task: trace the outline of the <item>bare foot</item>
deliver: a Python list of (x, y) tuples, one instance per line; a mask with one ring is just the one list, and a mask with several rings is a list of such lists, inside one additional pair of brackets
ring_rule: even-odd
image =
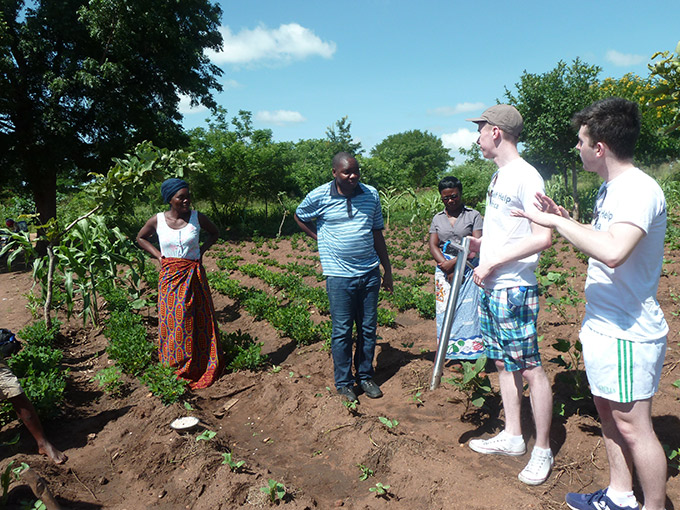
[(57, 449), (50, 443), (46, 441), (45, 444), (39, 447), (39, 453), (48, 457), (56, 464), (63, 464), (68, 458), (65, 454)]

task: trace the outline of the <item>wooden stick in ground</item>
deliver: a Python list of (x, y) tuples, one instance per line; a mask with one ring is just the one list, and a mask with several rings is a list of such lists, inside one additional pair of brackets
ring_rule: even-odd
[(47, 510), (62, 510), (62, 508), (51, 493), (45, 480), (32, 469), (29, 469), (21, 474), (21, 479), (27, 483), (33, 492), (35, 496), (43, 502)]

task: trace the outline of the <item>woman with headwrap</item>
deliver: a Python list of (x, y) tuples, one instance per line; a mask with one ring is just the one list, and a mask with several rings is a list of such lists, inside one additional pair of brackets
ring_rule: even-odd
[[(187, 183), (180, 179), (172, 178), (162, 182), (161, 191), (164, 202), (171, 204), (169, 210), (156, 214), (149, 219), (137, 234), (137, 244), (161, 263), (158, 292), (159, 346), (159, 362), (178, 368), (175, 374), (187, 380), (192, 389), (204, 388), (211, 385), (220, 375), (223, 367), (223, 359), (211, 295), (201, 257), (218, 240), (218, 231), (215, 225), (203, 214), (191, 209), (190, 193)], [(199, 234), (202, 228), (207, 231), (208, 237), (203, 243), (199, 244)], [(158, 237), (160, 251), (149, 240), (155, 233)]]

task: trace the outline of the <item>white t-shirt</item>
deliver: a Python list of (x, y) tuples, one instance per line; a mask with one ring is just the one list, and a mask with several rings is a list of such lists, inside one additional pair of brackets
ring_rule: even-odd
[[(484, 230), (480, 256), (481, 262), (497, 253), (501, 253), (510, 246), (519, 242), (531, 234), (531, 223), (528, 219), (511, 216), (510, 212), (515, 209), (522, 210), (536, 209), (535, 205), (537, 192), (544, 193), (544, 182), (537, 170), (523, 159), (518, 158), (500, 168), (493, 177), (489, 187), (484, 220)], [(486, 289), (499, 289), (523, 285), (531, 286), (537, 284), (535, 272), (540, 252), (522, 259), (504, 264), (488, 276), (483, 284)]]
[(666, 224), (666, 204), (663, 192), (656, 181), (637, 168), (626, 171), (601, 187), (596, 202), (597, 215), (594, 219), (593, 228), (599, 231), (607, 231), (613, 223), (629, 223), (642, 229), (646, 233), (623, 264), (613, 269), (594, 259), (590, 258), (585, 288), (587, 304), (584, 325), (601, 334), (633, 341), (647, 341), (660, 339), (666, 335), (669, 329), (656, 297), (662, 265)]
[(182, 229), (173, 229), (168, 226), (165, 220), (165, 216), (162, 212), (157, 214), (157, 224), (156, 229), (159, 240), (160, 249), (162, 256), (169, 258), (181, 258), (193, 260), (200, 260), (200, 247), (199, 243), (200, 225), (197, 211), (192, 210), (189, 222)]

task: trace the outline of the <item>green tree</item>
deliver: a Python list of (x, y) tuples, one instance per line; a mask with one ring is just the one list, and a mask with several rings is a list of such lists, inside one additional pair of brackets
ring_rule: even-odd
[(446, 170), (451, 158), (449, 152), (443, 145), (441, 138), (426, 131), (412, 130), (406, 132), (390, 135), (374, 147), (370, 156), (380, 161), (374, 161), (369, 164), (376, 175), (381, 177), (382, 185), (402, 187), (412, 186), (417, 188), (435, 185), (440, 177)]
[(670, 132), (680, 130), (680, 41), (675, 50), (674, 54), (668, 51), (658, 52), (652, 56), (652, 61), (660, 57), (660, 59), (649, 65), (652, 77), (658, 79), (658, 84), (651, 94), (656, 98), (653, 105), (657, 107), (667, 107), (671, 109), (673, 113), (671, 122), (666, 128), (666, 132)]
[(291, 163), (288, 169), (295, 186), (295, 192), (296, 196), (302, 196), (318, 186), (332, 179), (331, 167), (333, 155), (343, 151), (355, 155), (361, 164), (361, 156), (362, 150), (360, 142), (354, 141), (350, 131), (351, 124), (346, 116), (326, 128), (326, 139), (308, 139), (300, 140), (293, 145)]
[(273, 143), (271, 130), (253, 130), (251, 112), (242, 110), (231, 121), (232, 131), (226, 119), (226, 110), (219, 108), (207, 128), (197, 128), (190, 132), (190, 147), (204, 165), (206, 171), (195, 177), (194, 192), (197, 197), (207, 200), (211, 206), (213, 219), (222, 224), (231, 223), (236, 216), (243, 216), (248, 205), (258, 199), (265, 203), (266, 211), (271, 200), (276, 201), (277, 194), (281, 191), (290, 191), (292, 186), (287, 169), (291, 161), (291, 143)]
[(645, 78), (629, 73), (618, 79), (606, 78), (596, 87), (599, 98), (616, 96), (638, 103), (641, 114), (641, 132), (636, 145), (635, 158), (636, 162), (641, 165), (654, 165), (677, 158), (680, 153), (680, 133), (666, 132), (666, 128), (673, 125), (676, 112), (669, 103), (664, 103), (657, 106), (654, 101), (654, 91), (656, 87), (656, 80), (652, 76)]
[(222, 72), (208, 60), (204, 49), (220, 49), (222, 40), (218, 30), (222, 10), (208, 0), (184, 0), (178, 3), (158, 0), (36, 0), (0, 0), (0, 146), (1, 184), (33, 195), (42, 223), (56, 216), (56, 196), (58, 177), (78, 183), (83, 181), (88, 171), (108, 167), (111, 157), (121, 155), (137, 142), (147, 139), (159, 144), (172, 145), (184, 139), (178, 109), (179, 93), (188, 95), (192, 102), (215, 107), (210, 90), (221, 89), (217, 78)]
[(462, 193), (465, 204), (484, 213), (489, 184), (493, 175), (497, 169), (496, 165), (492, 161), (484, 159), (478, 146), (475, 144), (468, 149), (459, 148), (459, 153), (467, 158), (462, 164), (453, 166), (447, 174), (457, 177), (460, 180), (463, 187)]
[(572, 150), (577, 142), (570, 120), (573, 114), (593, 102), (597, 92), (593, 85), (597, 83), (597, 77), (601, 70), (598, 66), (591, 66), (576, 58), (570, 66), (560, 60), (554, 69), (543, 74), (535, 74), (524, 72), (519, 82), (515, 84), (516, 94), (505, 88), (505, 95), (509, 103), (517, 107), (524, 119), (524, 128), (519, 140), (525, 145), (521, 155), (539, 170), (546, 178), (556, 173), (562, 174), (567, 190), (569, 187), (569, 176), (571, 172), (571, 188), (574, 201), (574, 217), (578, 218), (577, 173), (580, 166), (576, 153)]
[(354, 140), (350, 132), (351, 124), (346, 115), (341, 119), (336, 121), (334, 125), (328, 127), (326, 131), (326, 139), (330, 142), (333, 155), (337, 154), (339, 152), (347, 152), (355, 156), (359, 155), (363, 152), (361, 142)]

